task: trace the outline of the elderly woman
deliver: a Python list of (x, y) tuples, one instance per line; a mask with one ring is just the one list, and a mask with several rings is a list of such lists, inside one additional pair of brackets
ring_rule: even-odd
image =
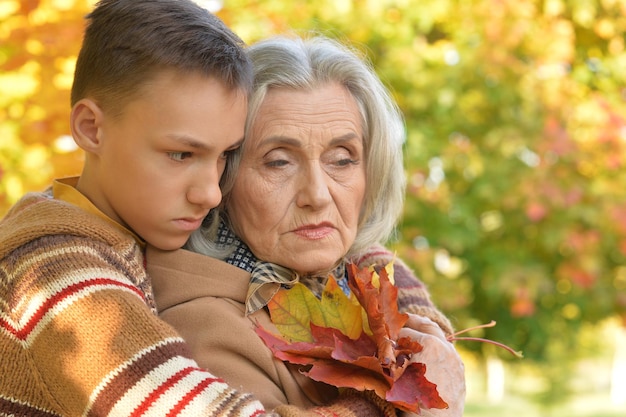
[[(391, 236), (402, 210), (404, 191), (402, 152), (404, 132), (401, 114), (373, 70), (355, 52), (322, 36), (308, 39), (277, 37), (251, 46), (248, 51), (255, 68), (255, 87), (250, 99), (245, 141), (240, 154), (233, 158), (223, 179), (224, 203), (187, 245), (190, 250), (165, 253), (149, 249), (147, 260), (161, 317), (175, 327), (192, 347), (194, 359), (233, 386), (253, 393), (269, 408), (285, 402), (301, 406), (323, 404), (337, 395), (333, 389), (302, 376), (295, 367), (277, 360), (252, 329), (255, 322), (266, 328), (272, 327), (265, 305), (279, 288), (299, 280), (318, 295), (331, 273), (345, 289), (347, 261), (362, 267), (387, 264), (395, 257), (381, 245)], [(399, 290), (398, 304), (401, 311), (412, 313), (409, 323), (416, 331), (411, 334), (426, 347), (419, 359), (428, 365), (427, 377), (438, 385), (441, 396), (451, 407), (446, 410), (424, 410), (422, 415), (462, 416), (465, 391), (463, 365), (452, 344), (444, 336), (452, 332), (449, 321), (433, 306), (423, 285), (401, 261), (395, 260), (395, 283)]]

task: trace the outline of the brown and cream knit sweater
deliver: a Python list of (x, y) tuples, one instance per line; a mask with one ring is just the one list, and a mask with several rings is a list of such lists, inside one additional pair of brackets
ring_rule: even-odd
[(104, 221), (72, 205), (41, 194), (31, 194), (24, 197), (8, 214), (0, 224), (0, 416), (138, 416), (142, 415), (239, 416), (258, 416), (263, 414), (261, 405), (250, 396), (235, 392), (221, 380), (201, 369), (190, 358), (183, 340), (167, 325), (156, 317), (150, 284), (145, 271), (143, 251), (132, 237), (112, 227)]
[(188, 346), (172, 328), (157, 317), (150, 282), (146, 274), (143, 251), (131, 235), (71, 204), (54, 199), (44, 193), (32, 193), (18, 202), (0, 223), (0, 417), (147, 416), (219, 416), (224, 417), (303, 416), (371, 417), (394, 414), (383, 414), (384, 405), (376, 404), (362, 396), (347, 395), (329, 406), (305, 411), (291, 406), (281, 406), (276, 412), (266, 413), (260, 403), (249, 395), (235, 391), (221, 379), (202, 369), (191, 359)]

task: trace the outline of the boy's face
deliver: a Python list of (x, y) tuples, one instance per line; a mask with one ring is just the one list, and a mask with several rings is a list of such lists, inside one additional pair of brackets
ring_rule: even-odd
[(82, 191), (107, 215), (132, 230), (152, 245), (163, 250), (178, 249), (184, 244), (193, 230), (197, 229), (208, 212), (222, 201), (219, 180), (224, 170), (227, 153), (240, 147), (243, 136), (247, 107), (246, 97), (242, 92), (227, 89), (218, 80), (195, 74), (164, 72), (145, 86), (141, 95), (127, 104), (122, 110), (121, 116), (113, 117), (105, 113), (98, 128), (99, 148), (95, 158), (97, 170), (93, 176), (97, 186)]

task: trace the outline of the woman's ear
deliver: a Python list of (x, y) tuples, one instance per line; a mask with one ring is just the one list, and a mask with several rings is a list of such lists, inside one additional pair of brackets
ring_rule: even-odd
[(101, 143), (101, 128), (104, 116), (102, 109), (91, 99), (85, 98), (77, 102), (72, 108), (70, 118), (70, 124), (72, 135), (78, 146), (87, 152), (94, 153), (98, 153)]

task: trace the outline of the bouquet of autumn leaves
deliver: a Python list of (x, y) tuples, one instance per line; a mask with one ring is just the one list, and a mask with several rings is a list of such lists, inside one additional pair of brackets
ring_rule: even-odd
[(268, 304), (272, 321), (281, 334), (277, 335), (257, 326), (256, 331), (278, 359), (303, 366), (303, 373), (314, 380), (342, 388), (353, 388), (360, 391), (370, 390), (399, 409), (419, 413), (421, 408), (447, 408), (447, 404), (440, 396), (435, 385), (425, 377), (426, 365), (410, 358), (422, 351), (422, 345), (408, 337), (400, 337), (399, 333), (408, 319), (408, 315), (399, 313), (397, 306), (397, 289), (393, 284), (393, 264), (388, 265), (378, 273), (369, 267), (359, 270), (352, 264), (348, 264), (348, 283), (352, 293), (348, 297), (331, 276), (319, 300), (302, 282), (289, 289), (280, 289)]

